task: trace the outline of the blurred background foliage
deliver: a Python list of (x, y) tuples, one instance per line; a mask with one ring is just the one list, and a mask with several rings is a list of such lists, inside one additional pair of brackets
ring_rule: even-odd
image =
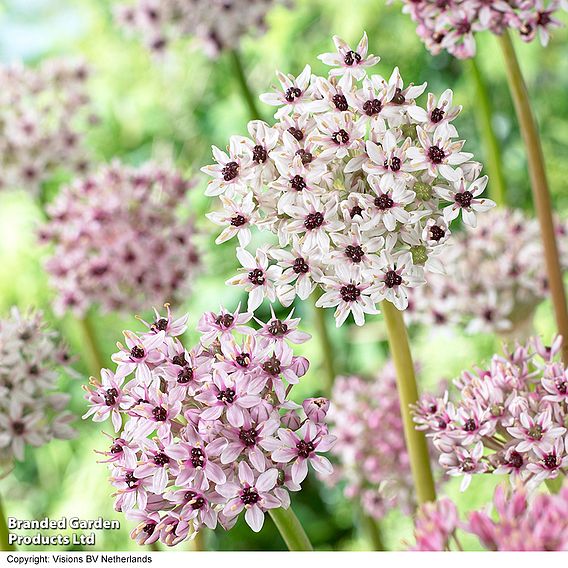
[[(209, 61), (195, 45), (182, 40), (160, 60), (153, 59), (138, 40), (125, 37), (112, 21), (112, 0), (5, 0), (0, 2), (0, 58), (3, 64), (21, 59), (31, 66), (52, 55), (84, 56), (93, 69), (90, 90), (100, 122), (89, 134), (89, 145), (97, 160), (105, 163), (116, 158), (135, 165), (149, 159), (172, 159), (184, 171), (197, 177), (189, 203), (199, 221), (205, 263), (194, 293), (178, 311), (190, 310), (193, 325), (203, 311), (216, 310), (221, 302), (231, 308), (244, 298), (223, 283), (237, 268), (233, 245), (214, 246), (215, 228), (203, 217), (211, 204), (202, 191), (206, 181), (198, 168), (210, 162), (210, 144), (224, 146), (230, 134), (244, 134), (248, 117), (228, 56)], [(388, 77), (396, 65), (406, 82), (429, 82), (429, 90), (438, 94), (448, 87), (454, 89), (456, 102), (465, 108), (457, 123), (468, 150), (483, 162), (484, 153), (475, 124), (475, 89), (464, 65), (445, 54), (434, 58), (427, 53), (398, 3), (388, 6), (381, 0), (297, 0), (293, 11), (278, 6), (269, 17), (269, 32), (261, 38), (247, 38), (241, 47), (251, 86), (257, 94), (270, 90), (276, 68), (297, 75), (307, 62), (317, 74), (328, 72), (316, 55), (332, 50), (331, 37), (335, 34), (355, 43), (366, 29), (370, 40), (370, 51), (382, 56), (377, 71)], [(57, 441), (31, 452), (0, 483), (8, 514), (19, 518), (102, 517), (121, 520), (121, 531), (98, 532), (98, 550), (141, 550), (127, 535), (133, 524), (113, 510), (106, 466), (97, 463), (93, 450), (107, 446), (99, 425), (78, 420), (79, 436), (70, 442)], [(76, 366), (86, 379), (90, 373), (82, 359), (82, 335), (70, 316), (58, 321), (50, 312), (51, 293), (42, 266), (43, 250), (36, 244), (35, 230), (42, 217), (31, 196), (16, 188), (0, 191), (0, 315), (7, 314), (11, 305), (40, 307), (66, 338), (78, 356)], [(555, 204), (561, 214), (568, 210), (568, 103), (568, 32), (566, 28), (556, 31), (546, 50), (537, 43), (517, 45), (539, 121)], [(487, 79), (494, 110), (494, 128), (502, 144), (509, 205), (530, 210), (531, 203), (525, 157), (495, 38), (478, 35), (479, 64)], [(294, 506), (316, 548), (340, 550), (365, 549), (368, 545), (357, 519), (357, 507), (343, 498), (341, 488), (328, 488), (312, 476), (301, 493), (292, 495)], [(424, 388), (456, 376), (459, 371), (487, 359), (500, 341), (489, 336), (467, 337), (460, 333), (428, 329), (412, 330), (415, 357), (421, 364), (421, 380)], [(362, 330), (348, 325), (337, 332), (330, 316), (329, 321), (342, 372), (374, 374), (386, 357), (385, 332), (380, 317), (373, 317)], [(208, 548), (229, 550), (285, 548), (269, 518), (262, 533), (254, 535), (242, 521), (229, 533), (219, 530), (206, 536)], [(108, 362), (123, 328), (140, 329), (132, 315), (98, 314), (95, 330)], [(487, 503), (498, 479), (476, 476), (468, 492), (460, 495), (457, 482), (446, 483), (444, 491), (458, 501), (462, 513)], [(405, 540), (412, 541), (412, 522), (395, 510), (380, 524), (388, 549), (401, 549)], [(297, 398), (320, 392), (318, 343), (315, 339), (300, 350), (312, 361), (312, 368), (296, 390)], [(554, 329), (549, 303), (540, 306), (534, 325), (548, 339)], [(73, 394), (73, 408), (79, 416), (86, 410), (79, 381), (67, 381), (65, 388)], [(297, 305), (297, 312), (305, 317), (304, 328), (312, 330), (310, 305)], [(56, 179), (49, 188), (53, 195), (64, 179)], [(263, 107), (263, 117), (270, 119), (270, 109)], [(265, 305), (258, 316), (269, 315)], [(198, 337), (189, 330), (188, 341)]]

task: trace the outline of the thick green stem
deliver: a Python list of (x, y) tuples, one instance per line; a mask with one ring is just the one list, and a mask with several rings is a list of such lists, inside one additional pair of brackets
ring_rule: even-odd
[(409, 406), (416, 403), (418, 399), (418, 392), (413, 363), (406, 328), (402, 314), (393, 304), (384, 299), (381, 303), (381, 309), (386, 325), (390, 351), (396, 370), (397, 387), (403, 420), (404, 434), (414, 482), (417, 500), (418, 504), (436, 500), (436, 495), (426, 439), (421, 431), (416, 431)]
[(488, 170), (489, 180), (489, 195), (498, 205), (502, 206), (506, 204), (506, 190), (505, 177), (503, 173), (500, 145), (493, 129), (491, 104), (487, 86), (475, 58), (469, 59), (470, 70), (470, 74), (474, 84), (476, 93), (475, 107), (478, 113), (478, 127), (482, 136), (485, 149), (484, 155)]
[(378, 521), (368, 515), (362, 512), (360, 518), (361, 525), (365, 534), (371, 545), (373, 551), (382, 551), (386, 550), (383, 542), (380, 527)]
[(86, 357), (86, 361), (89, 366), (89, 372), (96, 376), (99, 376), (101, 370), (104, 366), (103, 359), (98, 344), (91, 316), (87, 314), (84, 317), (77, 320), (81, 329), (83, 337), (82, 343), (84, 351)]
[(300, 522), (290, 507), (287, 509), (282, 508), (274, 509), (270, 509), (269, 513), (277, 528), (290, 551), (313, 551), (313, 547)]
[(0, 550), (5, 551), (12, 551), (16, 549), (14, 545), (9, 543), (9, 532), (4, 511), (2, 502), (0, 499)]
[(565, 339), (563, 347), (563, 360), (568, 364), (568, 312), (562, 272), (560, 263), (554, 226), (553, 213), (544, 160), (540, 139), (535, 119), (532, 112), (528, 93), (514, 48), (509, 34), (506, 30), (500, 37), (500, 42), (505, 61), (505, 65), (510, 89), (514, 103), (521, 132), (525, 143), (534, 203), (539, 222), (549, 285), (555, 314), (558, 331)]
[(318, 286), (314, 294), (314, 322), (320, 344), (322, 359), (322, 364), (325, 375), (325, 386), (324, 390), (327, 396), (331, 396), (331, 391), (336, 377), (335, 358), (334, 349), (328, 331), (328, 325), (326, 321), (326, 316), (325, 309), (315, 306), (315, 303), (323, 293)]
[(230, 54), (233, 64), (235, 75), (241, 89), (241, 92), (248, 108), (251, 120), (257, 120), (261, 119), (261, 115), (258, 109), (257, 101), (248, 83), (240, 55), (237, 50), (232, 50)]

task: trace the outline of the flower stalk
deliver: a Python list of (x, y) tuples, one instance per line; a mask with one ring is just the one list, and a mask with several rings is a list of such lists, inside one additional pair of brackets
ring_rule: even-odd
[(418, 391), (407, 332), (402, 313), (390, 302), (384, 299), (381, 303), (381, 309), (387, 328), (387, 332), (390, 351), (396, 370), (397, 386), (403, 420), (404, 434), (412, 472), (418, 504), (436, 500), (436, 495), (426, 439), (423, 433), (416, 430), (409, 406), (418, 402)]
[(313, 551), (312, 545), (300, 522), (290, 506), (288, 509), (278, 508), (269, 510), (269, 513), (277, 528), (290, 551)]
[(335, 380), (336, 374), (334, 351), (333, 345), (329, 336), (325, 313), (325, 309), (315, 306), (315, 303), (322, 294), (322, 290), (316, 287), (314, 302), (314, 322), (319, 340), (322, 354), (322, 364), (325, 374), (326, 382), (325, 389), (326, 395), (330, 394)]
[[(564, 338), (568, 338), (568, 310), (555, 233), (550, 194), (540, 139), (534, 115), (533, 115), (526, 86), (510, 36), (506, 30), (499, 38), (503, 54), (510, 89), (527, 152), (528, 166), (535, 207), (540, 226), (551, 296), (554, 308), (558, 331)], [(564, 362), (568, 362), (568, 341), (564, 341), (562, 354)]]
[(99, 375), (100, 371), (104, 367), (102, 355), (100, 351), (93, 323), (92, 318), (88, 313), (83, 317), (78, 319), (77, 321), (81, 329), (82, 337), (83, 341), (82, 342), (86, 362), (89, 366), (89, 371), (95, 375)]
[(244, 67), (239, 53), (237, 49), (230, 51), (230, 56), (232, 61), (235, 77), (239, 84), (243, 98), (247, 106), (251, 120), (260, 120), (261, 116), (256, 99), (248, 83), (245, 73)]
[(3, 506), (1, 499), (0, 501), (0, 550), (5, 551), (11, 551), (15, 550), (15, 546), (9, 542), (9, 533)]
[(367, 538), (371, 545), (373, 551), (382, 551), (386, 550), (382, 538), (380, 527), (378, 521), (365, 513), (361, 513), (360, 520), (361, 526)]
[(500, 206), (506, 205), (506, 190), (505, 177), (503, 171), (500, 145), (493, 129), (492, 120), (492, 111), (490, 99), (486, 83), (475, 58), (469, 60), (469, 69), (471, 78), (475, 87), (476, 97), (476, 107), (478, 111), (478, 127), (484, 143), (485, 149), (485, 162), (487, 166), (490, 180), (488, 188), (490, 197)]

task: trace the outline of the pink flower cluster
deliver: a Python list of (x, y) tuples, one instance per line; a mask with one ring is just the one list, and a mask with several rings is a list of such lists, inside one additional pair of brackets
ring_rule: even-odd
[[(507, 333), (520, 332), (531, 326), (535, 309), (548, 295), (548, 282), (538, 222), (519, 211), (499, 208), (482, 217), (477, 227), (465, 227), (465, 231), (454, 234), (454, 242), (442, 259), (446, 275), (428, 274), (426, 285), (412, 290), (409, 297), (409, 308), (406, 313), (410, 323), (422, 323), (428, 325), (464, 325), (469, 332)], [(563, 268), (568, 268), (568, 226), (558, 224), (557, 236)]]
[(46, 328), (42, 315), (38, 312), (21, 315), (15, 307), (8, 318), (0, 319), (0, 466), (9, 467), (14, 460), (24, 461), (25, 446), (39, 447), (55, 439), (70, 439), (76, 434), (69, 424), (74, 418), (73, 414), (66, 409), (71, 396), (58, 391), (59, 378), (64, 374), (73, 375), (67, 350), (54, 332)]
[(191, 0), (137, 0), (133, 3), (119, 5), (115, 15), (118, 23), (127, 30), (141, 36), (148, 48), (155, 53), (162, 53), (171, 42), (190, 36), (197, 37), (207, 54), (212, 57), (216, 57), (222, 52), (238, 48), (242, 36), (250, 34), (257, 35), (265, 31), (267, 14), (276, 4), (289, 5), (290, 0)]
[(66, 59), (52, 59), (33, 69), (20, 65), (0, 66), (0, 159), (0, 188), (23, 189), (37, 193), (42, 183), (48, 180), (60, 167), (84, 172), (89, 162), (83, 139), (83, 127), (89, 119), (94, 120), (89, 113), (89, 100), (86, 89), (86, 82), (89, 72), (84, 62)]
[[(219, 197), (223, 209), (208, 216), (223, 229), (216, 243), (235, 238), (238, 242), (237, 255), (243, 269), (227, 283), (243, 287), (249, 294), (249, 310), (254, 311), (265, 298), (289, 306), (297, 296), (304, 301), (318, 285), (324, 292), (317, 304), (322, 307), (336, 307), (335, 317), (339, 327), (351, 312), (357, 325), (364, 324), (364, 314), (378, 314), (377, 304), (384, 299), (394, 303), (398, 309), (406, 309), (408, 289), (424, 283), (424, 271), (442, 271), (440, 256), (450, 236), (450, 223), (460, 215), (466, 224), (475, 225), (477, 215), (495, 204), (481, 196), (488, 178), (479, 176), (482, 165), (471, 160), (472, 154), (461, 151), (464, 145), (452, 123), (462, 108), (452, 104), (452, 92), (448, 89), (438, 98), (430, 94), (424, 107), (416, 102), (427, 86), (404, 85), (397, 68), (387, 80), (379, 75), (367, 75), (367, 69), (375, 65), (380, 58), (369, 54), (366, 34), (354, 50), (338, 37), (333, 38), (338, 52), (321, 55), (320, 59), (332, 68), (327, 78), (313, 75), (308, 64), (298, 77), (277, 73), (279, 85), (273, 93), (260, 96), (263, 101), (278, 108), (274, 127), (258, 120), (248, 123), (249, 137), (231, 136), (227, 151), (212, 147), (216, 164), (201, 169), (212, 177), (205, 194)], [(274, 242), (260, 247), (254, 255), (245, 249), (251, 242), (253, 227), (272, 233)]]
[(528, 495), (523, 487), (509, 492), (502, 486), (498, 486), (494, 494), (493, 507), (498, 516), (496, 521), (490, 510), (472, 512), (466, 522), (460, 522), (455, 504), (450, 499), (442, 499), (435, 503), (427, 503), (418, 511), (415, 527), (416, 544), (412, 549), (419, 551), (438, 551), (449, 550), (453, 544), (459, 546), (456, 534), (458, 529), (477, 536), (480, 542), (487, 550), (498, 551), (568, 551), (568, 486), (566, 482), (558, 495), (538, 494)]
[(388, 362), (372, 381), (354, 376), (337, 378), (333, 387), (331, 408), (328, 417), (330, 424), (330, 432), (338, 438), (331, 454), (340, 462), (334, 467), (333, 484), (342, 479), (345, 483), (345, 497), (358, 501), (367, 515), (380, 519), (396, 506), (410, 515), (414, 507), (413, 484), (408, 457), (402, 432), (403, 428), (396, 386), (395, 371), (392, 362)]
[(563, 0), (498, 0), (494, 1), (480, 0), (402, 0), (404, 4), (403, 11), (409, 14), (417, 24), (417, 33), (434, 56), (444, 49), (457, 58), (464, 59), (472, 57), (476, 54), (475, 33), (488, 30), (498, 35), (509, 29), (517, 30), (522, 41), (531, 42), (538, 34), (542, 45), (547, 45), (551, 30), (563, 25), (555, 16), (560, 9), (567, 10), (568, 4)]
[(557, 358), (562, 342), (558, 336), (550, 347), (544, 346), (539, 338), (533, 338), (524, 346), (517, 344), (513, 350), (501, 356), (495, 354), (487, 368), (464, 372), (455, 382), (460, 394), (455, 403), (450, 401), (448, 391), (440, 398), (427, 394), (421, 397), (414, 409), (414, 419), (418, 428), (427, 432), (440, 454), (439, 462), (449, 476), (463, 476), (462, 491), (467, 488), (473, 475), (482, 473), (509, 474), (513, 483), (525, 483), (532, 487), (568, 472), (568, 370)]
[(139, 523), (131, 535), (141, 544), (149, 544), (159, 539), (167, 545), (174, 545), (193, 536), (202, 526), (232, 528), (242, 510), (249, 526), (255, 531), (261, 530), (266, 510), (290, 505), (289, 491), (298, 491), (307, 475), (309, 463), (320, 474), (332, 473), (331, 463), (321, 454), (331, 448), (335, 438), (328, 434), (325, 419), (328, 403), (325, 399), (306, 399), (301, 406), (288, 399), (290, 390), (308, 370), (309, 361), (294, 354), (290, 344), (305, 342), (310, 336), (298, 330), (299, 319), (289, 317), (283, 321), (274, 317), (256, 330), (248, 324), (253, 314), (225, 311), (205, 313), (197, 324), (202, 338), (195, 348), (186, 349), (179, 338), (186, 331), (188, 316), (173, 320), (168, 307), (167, 316), (156, 315), (147, 332), (139, 335), (129, 331), (124, 333), (126, 344), (113, 357), (117, 372), (103, 369), (100, 381), (92, 379), (86, 395), (91, 407), (85, 415), (99, 422), (110, 418), (117, 434), (103, 454), (111, 470), (111, 483), (116, 489), (115, 508)]
[(149, 163), (137, 168), (113, 162), (84, 178), (79, 178), (63, 189), (48, 209), (49, 220), (42, 227), (39, 234), (42, 241), (53, 245), (53, 252), (45, 264), (51, 281), (58, 294), (55, 305), (56, 311), (61, 313), (68, 309), (82, 315), (95, 303), (110, 311), (142, 310), (148, 302), (174, 301), (186, 295), (192, 279), (200, 265), (200, 257), (195, 244), (195, 232), (192, 218), (180, 212), (188, 190), (193, 185), (174, 169)]

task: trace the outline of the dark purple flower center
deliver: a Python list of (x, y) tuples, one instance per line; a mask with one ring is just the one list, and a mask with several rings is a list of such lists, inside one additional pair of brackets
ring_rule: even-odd
[(388, 288), (392, 288), (396, 286), (398, 286), (402, 284), (402, 278), (397, 272), (393, 270), (389, 270), (386, 274), (384, 280), (385, 284)]
[(234, 389), (230, 388), (226, 388), (225, 390), (220, 390), (217, 396), (217, 399), (222, 402), (230, 404), (234, 402), (235, 397), (236, 393)]
[(315, 449), (313, 442), (309, 441), (301, 440), (296, 444), (296, 448), (299, 456), (304, 458), (308, 458)]
[(117, 444), (113, 444), (110, 448), (110, 453), (114, 454), (118, 454), (123, 452), (123, 447), (121, 444), (115, 443)]
[(192, 381), (194, 377), (194, 369), (186, 365), (178, 374), (177, 382), (181, 384), (186, 384)]
[(264, 371), (270, 375), (274, 376), (278, 376), (281, 372), (281, 363), (279, 359), (274, 355), (262, 364), (262, 366)]
[(332, 134), (331, 138), (334, 143), (338, 145), (344, 144), (348, 143), (350, 138), (349, 135), (345, 129), (340, 129)]
[(361, 294), (361, 290), (352, 284), (349, 284), (341, 287), (340, 292), (341, 298), (346, 302), (352, 302), (357, 301)]
[(527, 433), (528, 433), (529, 437), (533, 439), (534, 440), (541, 440), (543, 436), (543, 430), (542, 426), (536, 424), (530, 428)]
[(12, 428), (13, 432), (17, 435), (21, 435), (24, 433), (25, 429), (25, 424), (20, 421), (16, 421), (12, 423)]
[(405, 97), (400, 88), (396, 88), (395, 93), (392, 99), (391, 98), (391, 103), (398, 105), (403, 105), (406, 101)]
[(460, 466), (461, 470), (466, 473), (474, 471), (476, 467), (474, 462), (471, 458), (467, 457), (461, 462)]
[(239, 172), (239, 164), (233, 161), (227, 163), (222, 169), (221, 173), (225, 182), (231, 181), (237, 177)]
[(303, 132), (299, 129), (295, 127), (291, 126), (287, 130), (297, 141), (301, 141), (302, 140), (304, 136)]
[(360, 263), (365, 255), (364, 251), (360, 245), (348, 245), (345, 249), (345, 255), (355, 263)]
[(258, 163), (263, 163), (267, 161), (268, 155), (266, 150), (263, 146), (259, 145), (255, 145), (257, 146), (254, 146), (252, 154), (253, 154), (253, 161), (257, 162)]
[(268, 330), (271, 335), (276, 336), (282, 336), (286, 334), (288, 330), (288, 325), (285, 323), (277, 319), (273, 319), (268, 326)]
[(106, 406), (112, 406), (116, 404), (117, 399), (119, 395), (118, 390), (115, 388), (111, 388), (106, 390), (104, 397)]
[(307, 230), (313, 230), (322, 226), (324, 222), (324, 218), (323, 214), (319, 212), (314, 212), (316, 213), (311, 213), (307, 215), (304, 221), (304, 225)]
[(263, 270), (257, 268), (253, 270), (248, 273), (248, 278), (251, 283), (258, 286), (263, 285), (265, 282), (265, 276)]
[(470, 418), (471, 419), (466, 420), (463, 427), (464, 431), (468, 432), (472, 432), (476, 430), (478, 428), (474, 419)]
[(200, 447), (192, 447), (190, 454), (190, 459), (191, 463), (194, 468), (200, 468), (204, 466), (205, 459), (205, 455)]
[(382, 102), (378, 99), (374, 99), (368, 100), (363, 104), (363, 110), (367, 116), (372, 116), (380, 113), (382, 109)]
[(157, 421), (166, 421), (167, 417), (167, 411), (164, 407), (160, 406), (156, 406), (152, 411), (152, 414), (156, 422)]
[(395, 156), (391, 158), (390, 163), (390, 169), (395, 172), (400, 170), (401, 168), (401, 159)]
[(231, 314), (221, 314), (216, 317), (216, 324), (222, 327), (227, 328), (231, 327), (234, 322), (234, 316)]
[(161, 452), (154, 456), (153, 460), (156, 465), (162, 467), (170, 462), (170, 459), (165, 453)]
[(295, 259), (293, 266), (293, 271), (297, 274), (304, 274), (309, 272), (309, 267), (304, 258), (299, 257)]
[(471, 206), (473, 195), (470, 191), (463, 191), (465, 192), (456, 193), (454, 197), (455, 202), (462, 208), (468, 208)]
[(149, 535), (152, 535), (155, 529), (156, 525), (156, 523), (146, 523), (143, 528), (143, 532), (144, 532)]
[(125, 474), (125, 482), (129, 488), (132, 488), (137, 485), (138, 479), (139, 478), (136, 478), (132, 472), (129, 472)]
[(255, 446), (258, 436), (258, 432), (253, 428), (247, 429), (241, 428), (239, 434), (239, 439), (243, 442), (246, 447), (251, 447)]
[(431, 161), (435, 164), (441, 164), (446, 156), (444, 150), (435, 145), (428, 148), (428, 156)]
[(351, 50), (346, 53), (344, 57), (344, 61), (345, 65), (350, 66), (351, 66), (356, 63), (360, 63), (362, 59), (360, 54), (352, 50)]
[(303, 177), (299, 175), (295, 175), (291, 180), (290, 178), (290, 184), (292, 188), (296, 191), (301, 191), (307, 187), (306, 183)]
[(297, 98), (301, 97), (302, 93), (302, 91), (297, 87), (289, 87), (285, 93), (285, 100), (290, 103), (294, 102)]
[(439, 108), (435, 108), (431, 113), (431, 121), (435, 123), (437, 123), (444, 119), (445, 111)]
[(238, 227), (243, 226), (246, 222), (246, 218), (242, 215), (238, 214), (233, 217), (232, 217), (230, 222), (232, 226)]
[(560, 394), (567, 394), (568, 387), (567, 382), (563, 379), (556, 379), (555, 384), (555, 386), (557, 390)]
[(362, 216), (363, 209), (360, 206), (356, 205), (350, 210), (350, 216), (352, 219), (356, 216)]
[(542, 461), (544, 466), (548, 469), (552, 470), (557, 468), (558, 466), (557, 456), (553, 453), (549, 453), (544, 457)]
[(430, 229), (430, 237), (432, 240), (439, 241), (445, 236), (445, 230), (436, 225), (433, 225)]
[(514, 468), (517, 469), (521, 468), (524, 462), (522, 455), (516, 451), (512, 451), (509, 457), (508, 465), (509, 465)]
[(312, 162), (313, 159), (313, 155), (309, 152), (303, 149), (300, 149), (296, 151), (295, 155), (300, 155), (301, 159), (303, 165), (307, 165)]
[(348, 104), (346, 98), (343, 94), (336, 94), (332, 97), (332, 101), (336, 108), (341, 111), (347, 111), (348, 109)]
[(241, 500), (244, 505), (252, 505), (257, 503), (260, 499), (258, 492), (252, 487), (245, 487), (242, 491), (240, 496)]
[(133, 346), (130, 352), (131, 357), (136, 359), (140, 359), (144, 357), (145, 353), (144, 349), (142, 347), (138, 346)]
[(383, 211), (391, 208), (394, 206), (394, 202), (391, 197), (390, 197), (386, 194), (382, 194), (374, 199), (374, 203), (376, 207)]
[(154, 323), (152, 327), (155, 331), (164, 331), (167, 329), (168, 325), (168, 320), (164, 318), (160, 318), (155, 322)]

